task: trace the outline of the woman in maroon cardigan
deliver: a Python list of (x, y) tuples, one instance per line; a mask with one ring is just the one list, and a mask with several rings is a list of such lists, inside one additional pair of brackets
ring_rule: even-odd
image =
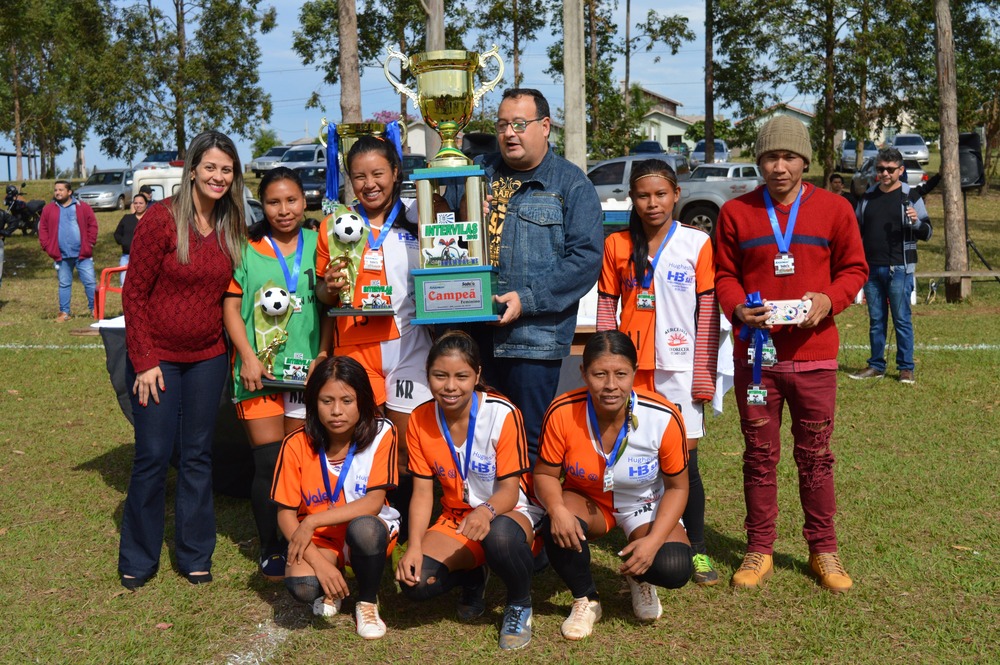
[(210, 131), (198, 135), (189, 146), (181, 187), (175, 196), (150, 209), (136, 231), (131, 249), (129, 276), (123, 291), (128, 356), (127, 379), (133, 387), (132, 406), (136, 438), (135, 456), (121, 527), (119, 570), (121, 584), (130, 589), (141, 587), (157, 572), (164, 533), (166, 475), (176, 439), (179, 456), (175, 504), (175, 553), (179, 569), (191, 584), (211, 582), (210, 566), (215, 543), (211, 456), (215, 419), (229, 366), (223, 334), (222, 301), (246, 236), (242, 199), (243, 183), (239, 158), (233, 142), (221, 133)]

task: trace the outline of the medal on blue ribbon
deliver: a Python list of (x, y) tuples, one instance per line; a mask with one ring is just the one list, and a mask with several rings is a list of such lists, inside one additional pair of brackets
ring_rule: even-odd
[(474, 392), (472, 397), (464, 456), (464, 460), (460, 460), (457, 449), (451, 436), (447, 421), (442, 408), (438, 405), (438, 413), (441, 425), (441, 429), (455, 465), (456, 471), (462, 480), (463, 490), (462, 500), (465, 504), (470, 504), (470, 490), (468, 478), (476, 423), (479, 407), (479, 399), (478, 394)]
[(614, 467), (623, 454), (628, 442), (628, 436), (631, 430), (633, 419), (632, 415), (636, 393), (632, 392), (626, 407), (625, 419), (619, 432), (612, 450), (609, 454), (604, 454), (598, 420), (591, 395), (587, 394), (587, 409), (593, 434), (605, 458), (606, 467), (603, 479), (603, 492), (609, 492), (614, 490)]
[[(769, 338), (768, 331), (760, 328), (752, 329), (744, 323), (740, 331), (740, 339), (751, 344), (753, 348), (753, 379), (747, 390), (747, 404), (753, 406), (761, 406), (766, 404), (767, 391), (762, 382), (763, 349)], [(759, 290), (746, 295), (745, 305), (748, 309), (764, 306)]]

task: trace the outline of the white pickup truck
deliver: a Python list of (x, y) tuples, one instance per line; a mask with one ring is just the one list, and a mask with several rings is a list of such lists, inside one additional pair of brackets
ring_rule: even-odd
[(720, 163), (699, 165), (691, 173), (689, 177), (680, 179), (681, 194), (674, 211), (674, 217), (684, 224), (698, 227), (713, 235), (719, 212), (725, 202), (751, 191), (763, 183), (763, 179), (757, 166), (751, 163), (726, 163)]

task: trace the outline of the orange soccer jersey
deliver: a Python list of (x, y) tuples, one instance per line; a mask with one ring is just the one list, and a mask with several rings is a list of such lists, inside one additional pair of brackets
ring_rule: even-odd
[(633, 411), (637, 425), (629, 433), (624, 450), (614, 468), (614, 489), (604, 492), (603, 481), (607, 463), (598, 434), (592, 431), (587, 408), (588, 391), (584, 388), (566, 393), (556, 398), (544, 417), (540, 441), (539, 460), (549, 465), (562, 468), (564, 473), (563, 490), (574, 491), (589, 498), (606, 510), (622, 513), (661, 497), (663, 490), (661, 473), (672, 477), (684, 471), (687, 464), (686, 434), (680, 413), (673, 404), (655, 393), (637, 391)]
[[(374, 441), (364, 450), (356, 454), (343, 484), (343, 490), (333, 505), (324, 482), (321, 457), (314, 449), (304, 430), (300, 429), (286, 436), (282, 444), (271, 490), (271, 499), (281, 506), (296, 509), (300, 521), (308, 515), (343, 506), (350, 502), (364, 497), (369, 490), (394, 488), (397, 483), (397, 444), (395, 428), (390, 421), (382, 419)], [(338, 542), (344, 538), (347, 523), (318, 528), (314, 534), (314, 539)], [(337, 484), (339, 476), (334, 470), (329, 470), (331, 489)], [(394, 517), (396, 512), (386, 505), (381, 512), (392, 511)]]
[(698, 295), (714, 289), (714, 257), (709, 236), (699, 230), (675, 222), (678, 226), (661, 253), (649, 290), (655, 298), (655, 309), (640, 309), (637, 305), (642, 286), (637, 282), (632, 261), (633, 244), (628, 230), (610, 234), (605, 241), (602, 269), (598, 284), (599, 294), (621, 300), (621, 318), (619, 330), (631, 338), (637, 349), (640, 369), (690, 370), (693, 364)]
[[(445, 510), (460, 515), (488, 500), (495, 492), (495, 482), (514, 475), (522, 475), (521, 491), (516, 509), (527, 507), (529, 489), (525, 475), (530, 468), (521, 413), (508, 401), (499, 395), (478, 392), (474, 395), (481, 401), (474, 434), (468, 477), (469, 485), (469, 503), (463, 501), (463, 482), (443, 434), (444, 424), (439, 420), (437, 404), (434, 400), (423, 403), (412, 412), (409, 420), (406, 439), (409, 458), (409, 469), (413, 475), (430, 479), (437, 478), (443, 489), (442, 505)], [(455, 441), (456, 451), (464, 465), (465, 441)]]

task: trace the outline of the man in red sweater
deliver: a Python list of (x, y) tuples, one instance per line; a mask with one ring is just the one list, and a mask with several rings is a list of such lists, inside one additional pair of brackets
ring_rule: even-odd
[[(722, 206), (717, 233), (716, 293), (723, 311), (735, 323), (735, 381), (737, 401), (745, 440), (744, 481), (748, 543), (746, 556), (731, 581), (734, 587), (757, 587), (771, 575), (777, 511), (777, 464), (780, 452), (780, 428), (783, 405), (787, 402), (791, 418), (800, 497), (805, 517), (803, 533), (810, 549), (810, 565), (825, 589), (845, 592), (853, 584), (839, 558), (834, 523), (836, 509), (831, 444), (834, 423), (839, 337), (833, 316), (846, 308), (867, 279), (867, 265), (854, 213), (845, 199), (801, 180), (812, 154), (808, 131), (802, 123), (787, 116), (777, 116), (760, 128), (755, 147), (756, 159), (764, 175), (765, 185)], [(768, 300), (812, 301), (805, 319), (796, 325), (768, 325)], [(748, 346), (763, 360), (756, 368), (748, 360)]]

